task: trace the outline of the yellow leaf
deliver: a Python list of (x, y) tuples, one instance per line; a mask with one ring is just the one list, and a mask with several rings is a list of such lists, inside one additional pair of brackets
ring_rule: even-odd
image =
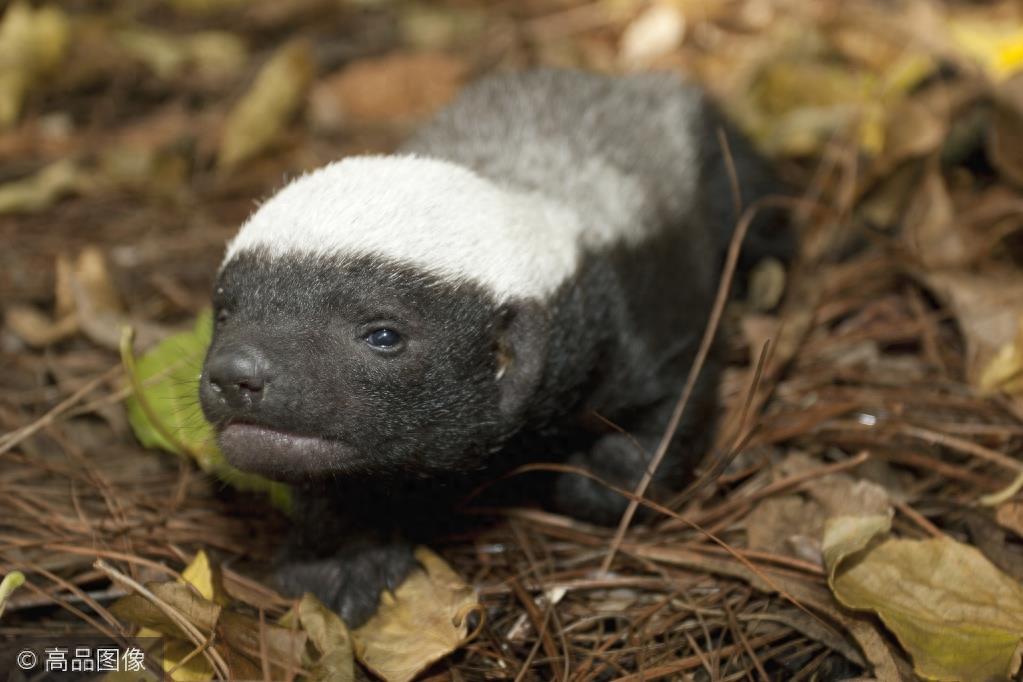
[(183, 581), (195, 587), (202, 597), (221, 605), (226, 605), (230, 602), (220, 586), (218, 575), (204, 550), (199, 550), (191, 562), (182, 572)]
[(348, 628), (339, 616), (324, 605), (313, 595), (306, 593), (298, 605), (298, 617), (309, 638), (321, 655), (310, 672), (309, 679), (336, 682), (351, 682), (354, 678), (354, 657), (352, 640)]
[(979, 387), (985, 392), (1002, 392), (1018, 395), (1023, 395), (1023, 316), (1020, 316), (1017, 336), (1001, 347), (982, 370), (979, 379)]
[(467, 615), (480, 609), (474, 591), (440, 558), (428, 549), (420, 547), (416, 552), (416, 558), (425, 570), (413, 572), (393, 594), (383, 593), (379, 610), (366, 624), (353, 632), (356, 655), (365, 666), (388, 682), (405, 682), (432, 663), (452, 652), (467, 636)]
[(271, 144), (298, 109), (313, 78), (314, 68), (311, 48), (304, 41), (295, 41), (281, 47), (262, 68), (251, 88), (235, 106), (228, 116), (218, 152), (218, 164), (222, 167), (232, 167), (259, 154)]
[(824, 534), (824, 553), (831, 587), (837, 599), (848, 608), (875, 611), (913, 658), (916, 673), (927, 679), (975, 681), (1005, 680), (1019, 670), (1023, 639), (1023, 587), (992, 565), (977, 549), (948, 538), (906, 540), (887, 537), (891, 518), (883, 516), (847, 517), (830, 519)]
[(950, 34), (954, 44), (968, 56), (977, 61), (993, 77), (1000, 79), (1008, 76), (1023, 66), (1023, 26), (1010, 24), (1004, 22), (972, 17), (952, 19), (949, 23)]
[(8, 127), (16, 121), (25, 95), (34, 84), (58, 67), (66, 53), (70, 37), (69, 23), (65, 14), (56, 8), (48, 7), (33, 9), (27, 2), (15, 2), (9, 6), (0, 25), (0, 128)]

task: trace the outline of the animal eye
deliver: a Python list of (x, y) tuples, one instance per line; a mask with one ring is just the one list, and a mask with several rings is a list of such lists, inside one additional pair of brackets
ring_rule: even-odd
[(215, 320), (218, 325), (224, 323), (228, 320), (229, 316), (229, 311), (225, 308), (221, 308), (216, 311)]
[(380, 328), (371, 332), (365, 337), (365, 341), (373, 348), (384, 350), (392, 350), (398, 347), (402, 341), (401, 335), (397, 332), (388, 328)]

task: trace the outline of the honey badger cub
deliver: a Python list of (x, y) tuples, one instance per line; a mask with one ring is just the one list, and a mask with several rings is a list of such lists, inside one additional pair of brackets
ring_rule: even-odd
[[(718, 132), (725, 125), (700, 91), (665, 74), (612, 78), (562, 70), (494, 76), (474, 85), (393, 155), (346, 158), (296, 179), (260, 206), (230, 244), (215, 283), (216, 326), (199, 385), (202, 406), (229, 461), (238, 468), (295, 484), (298, 520), (277, 575), (284, 590), (311, 591), (356, 626), (373, 613), (382, 590), (395, 588), (415, 566), (411, 545), (436, 528), (468, 489), (531, 460), (571, 462), (620, 487), (633, 488), (662, 434), (705, 327), (727, 243), (736, 220), (732, 187)], [(713, 420), (717, 369), (713, 359), (704, 369), (684, 421), (654, 481), (654, 492), (675, 490), (704, 450)], [(588, 477), (553, 473), (549, 491), (537, 484), (535, 497), (581, 519), (613, 524), (626, 501)], [(773, 176), (744, 139), (725, 126), (744, 202), (778, 191)], [(747, 240), (747, 258), (785, 254), (791, 246), (780, 215), (761, 213)], [(625, 431), (584, 427), (582, 416), (595, 414)]]

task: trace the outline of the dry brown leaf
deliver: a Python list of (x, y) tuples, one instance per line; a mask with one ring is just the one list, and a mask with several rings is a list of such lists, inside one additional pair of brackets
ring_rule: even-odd
[(234, 106), (226, 121), (218, 152), (217, 162), (220, 167), (229, 168), (258, 155), (271, 145), (288, 122), (302, 104), (308, 87), (312, 80), (314, 72), (314, 63), (310, 47), (305, 41), (293, 41), (278, 49), (260, 71), (252, 86), (242, 99)]
[(124, 312), (124, 305), (111, 275), (108, 262), (102, 250), (97, 247), (90, 246), (83, 249), (75, 260), (75, 264), (71, 277), (73, 291), (77, 290), (84, 293), (88, 297), (90, 307), (102, 313), (120, 314)]
[(461, 644), (468, 634), (467, 617), (479, 608), (475, 593), (439, 556), (421, 546), (414, 555), (425, 570), (413, 572), (393, 594), (384, 592), (379, 610), (366, 624), (353, 632), (356, 655), (365, 666), (388, 682), (405, 682), (429, 665), (452, 652)]
[[(212, 631), (219, 621), (222, 607), (201, 597), (189, 586), (183, 583), (166, 582), (164, 583), (153, 583), (146, 586), (154, 594), (185, 617), (187, 621), (206, 633)], [(127, 621), (156, 631), (166, 636), (186, 640), (187, 636), (181, 629), (164, 611), (141, 595), (132, 594), (117, 601), (111, 607), (111, 612)]]
[(1017, 186), (1023, 186), (1023, 71), (1001, 84), (996, 92), (993, 119), (988, 129), (987, 142), (988, 155), (992, 163), (1005, 178)]
[(908, 248), (924, 266), (933, 269), (964, 265), (971, 252), (968, 235), (964, 234), (956, 218), (954, 206), (939, 168), (936, 164), (928, 164), (919, 183), (912, 192), (903, 222), (903, 236)]
[(15, 304), (7, 307), (4, 314), (4, 323), (8, 330), (29, 346), (40, 348), (56, 343), (77, 333), (79, 329), (78, 321), (74, 314), (68, 315), (55, 320), (33, 307)]
[(947, 121), (941, 115), (945, 112), (937, 111), (930, 101), (925, 102), (920, 99), (909, 99), (896, 104), (887, 113), (884, 134), (884, 151), (877, 164), (882, 169), (890, 169), (911, 158), (921, 157), (939, 150), (944, 142), (948, 131)]
[[(169, 673), (173, 682), (205, 682), (214, 679), (215, 674), (213, 668), (205, 657), (192, 655), (195, 647), (192, 643), (180, 640), (168, 640), (164, 649), (162, 662), (164, 671)], [(221, 591), (217, 589), (214, 570), (205, 552), (200, 550), (182, 573), (182, 582), (193, 586), (204, 599), (224, 605), (226, 601)], [(136, 635), (141, 638), (159, 637), (161, 633), (143, 626)]]
[(95, 247), (85, 247), (73, 262), (65, 256), (58, 257), (56, 264), (56, 318), (51, 318), (34, 308), (18, 305), (8, 307), (5, 312), (5, 323), (12, 332), (26, 343), (34, 347), (42, 347), (52, 344), (81, 332), (98, 345), (114, 350), (119, 349), (122, 327), (129, 326), (135, 328), (138, 345), (145, 349), (168, 335), (168, 329), (158, 324), (133, 318), (128, 315), (110, 273), (108, 261), (102, 251)]
[[(923, 171), (918, 164), (908, 163), (897, 167), (890, 172), (882, 174), (855, 208), (857, 215), (867, 224), (876, 228), (894, 230), (899, 225)], [(815, 251), (820, 251), (823, 246)]]
[[(281, 673), (284, 668), (301, 669), (301, 656), (305, 648), (306, 633), (272, 624), (262, 623), (254, 617), (231, 611), (199, 595), (195, 587), (182, 582), (148, 583), (147, 589), (182, 616), (189, 623), (203, 633), (215, 633), (214, 639), (219, 651), (228, 662), (236, 679), (263, 679), (264, 675), (260, 667), (254, 663), (264, 650), (276, 673)], [(111, 606), (111, 612), (125, 620), (161, 634), (175, 643), (174, 654), (183, 658), (192, 652), (194, 645), (178, 624), (161, 609), (141, 595), (132, 594), (121, 599)], [(198, 664), (183, 673), (182, 679), (203, 679), (204, 666)]]
[(795, 536), (810, 536), (816, 538), (817, 534), (813, 526), (823, 526), (823, 520), (813, 515), (819, 510), (816, 505), (797, 495), (784, 495), (767, 498), (755, 506), (744, 522), (747, 533), (748, 545), (751, 549), (759, 549), (775, 553), (789, 555), (795, 555), (821, 564), (819, 543), (816, 544), (814, 557), (802, 556), (802, 552), (794, 552), (790, 540)]
[(1017, 501), (1011, 501), (1000, 504), (996, 510), (995, 519), (1001, 526), (1015, 533), (1018, 537), (1023, 538), (1023, 502)]
[(991, 266), (982, 272), (941, 271), (924, 273), (924, 281), (952, 310), (966, 339), (968, 367), (968, 378), (977, 386), (985, 369), (1002, 347), (1012, 342), (1017, 333), (1019, 311), (1023, 301), (1023, 273), (1015, 269)]
[(30, 177), (0, 185), (0, 214), (11, 213), (27, 213), (38, 212), (48, 208), (60, 198), (76, 191), (85, 185), (84, 179), (77, 165), (69, 159), (62, 159), (44, 168)]
[(87, 247), (77, 256), (71, 277), (72, 291), (79, 328), (91, 341), (111, 350), (119, 350), (123, 326), (132, 326), (136, 331), (136, 339), (140, 348), (147, 348), (168, 334), (168, 330), (160, 325), (146, 321), (134, 319), (128, 316), (110, 273), (108, 261), (102, 251), (95, 247)]
[(348, 125), (387, 124), (409, 123), (428, 116), (455, 97), (468, 71), (466, 63), (455, 57), (437, 52), (411, 52), (359, 60), (338, 73), (319, 82), (311, 91), (309, 105), (309, 120), (319, 130), (338, 132)]
[[(798, 494), (770, 497), (760, 502), (746, 518), (745, 523), (750, 547), (798, 557), (822, 565), (821, 542), (827, 520), (836, 516), (891, 514), (891, 505), (888, 494), (881, 486), (866, 480), (857, 479), (845, 474), (832, 474), (815, 480)], [(793, 453), (776, 466), (776, 478), (786, 478), (815, 468), (820, 465), (804, 454)]]

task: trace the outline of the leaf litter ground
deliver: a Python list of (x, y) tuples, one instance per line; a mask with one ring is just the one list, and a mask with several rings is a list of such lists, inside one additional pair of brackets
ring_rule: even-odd
[[(68, 2), (55, 9), (12, 3), (1, 22), (0, 119), (0, 269), (4, 323), (0, 341), (0, 560), (0, 636), (6, 640), (56, 632), (119, 636), (147, 626), (175, 641), (176, 679), (288, 679), (300, 674), (338, 680), (375, 673), (402, 680), (424, 664), (423, 679), (847, 679), (1001, 679), (1019, 666), (1023, 564), (1023, 273), (1020, 269), (1023, 219), (1023, 16), (1014, 4), (661, 0), (409, 3), (138, 0), (103, 4)], [(261, 580), (287, 525), (261, 495), (239, 492), (202, 474), (191, 461), (141, 448), (122, 405), (132, 391), (118, 359), (122, 325), (134, 327), (137, 351), (190, 326), (202, 310), (224, 244), (253, 205), (287, 177), (350, 152), (386, 151), (476, 74), (539, 64), (620, 72), (670, 68), (704, 83), (779, 165), (802, 197), (793, 210), (802, 234), (801, 257), (787, 276), (765, 264), (743, 297), (727, 306), (720, 336), (727, 363), (718, 440), (693, 491), (624, 535), (533, 509), (502, 510), (499, 522), (432, 547), (477, 593), (487, 616), (467, 640), (466, 602), (444, 562), (431, 563), (455, 588), (436, 597), (437, 582), (421, 587), (463, 620), (443, 646), (454, 653), (417, 656), (400, 599), (388, 608), (392, 668), (315, 603), (284, 600)], [(171, 409), (179, 436), (205, 446), (191, 382), (172, 369), (155, 409)], [(983, 573), (985, 590), (961, 590)]]

